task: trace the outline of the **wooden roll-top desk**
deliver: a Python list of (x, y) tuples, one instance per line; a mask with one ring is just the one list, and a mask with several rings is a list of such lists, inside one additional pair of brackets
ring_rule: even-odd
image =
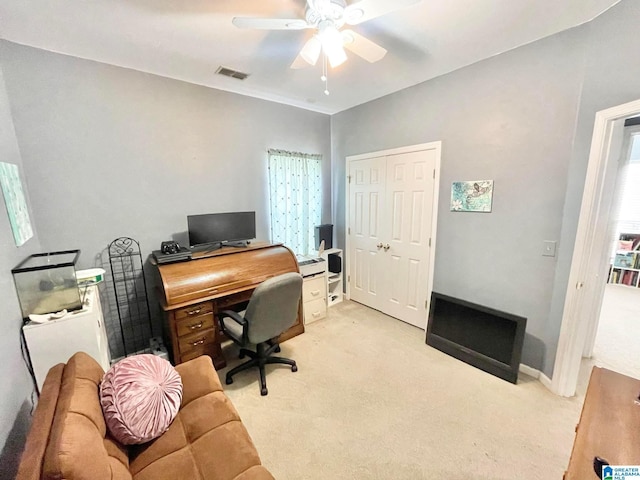
[[(210, 355), (217, 369), (224, 368), (226, 364), (221, 348), (222, 335), (217, 317), (218, 311), (240, 307), (249, 300), (254, 289), (266, 279), (288, 272), (299, 272), (297, 261), (292, 251), (280, 244), (256, 243), (244, 248), (224, 247), (212, 252), (194, 253), (192, 260), (188, 261), (158, 265), (161, 286), (160, 303), (167, 316), (166, 325), (174, 363), (178, 364), (204, 354)], [(278, 338), (283, 341), (304, 332), (302, 317), (302, 308), (300, 305), (296, 323)]]

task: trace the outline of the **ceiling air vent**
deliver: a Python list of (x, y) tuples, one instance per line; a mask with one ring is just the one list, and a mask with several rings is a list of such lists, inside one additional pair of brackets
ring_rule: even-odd
[(249, 75), (249, 74), (235, 70), (231, 69), (227, 67), (220, 66), (216, 71), (217, 74), (223, 75), (241, 80), (245, 80)]

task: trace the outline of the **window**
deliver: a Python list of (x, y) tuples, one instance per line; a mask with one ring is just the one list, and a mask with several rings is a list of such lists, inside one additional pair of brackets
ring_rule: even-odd
[(640, 127), (636, 126), (625, 127), (625, 137), (622, 149), (621, 165), (618, 175), (611, 211), (611, 220), (615, 226), (615, 231), (609, 241), (611, 248), (611, 262), (620, 247), (619, 241), (623, 234), (640, 234), (640, 191), (637, 187), (640, 183)]
[(314, 250), (314, 227), (321, 223), (322, 190), (321, 173), (321, 155), (317, 155), (289, 152), (278, 150), (268, 150), (271, 221), (271, 241), (282, 243), (293, 250), (297, 254), (307, 255)]
[(629, 152), (625, 162), (619, 175), (617, 191), (619, 196), (616, 203), (618, 203), (617, 214), (617, 233), (640, 233), (640, 189), (637, 188), (640, 183), (640, 133), (631, 133)]

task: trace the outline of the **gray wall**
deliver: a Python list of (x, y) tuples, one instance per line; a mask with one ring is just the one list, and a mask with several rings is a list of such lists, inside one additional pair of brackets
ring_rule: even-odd
[[(323, 173), (325, 190), (324, 221), (331, 217), (330, 140), (330, 116), (116, 67), (4, 42), (0, 47), (18, 140), (22, 153), (25, 171), (32, 187), (32, 201), (43, 249), (50, 250), (79, 248), (82, 252), (79, 267), (102, 265), (109, 271), (107, 256), (103, 251), (109, 242), (120, 236), (131, 236), (140, 242), (144, 258), (159, 247), (162, 240), (172, 239), (187, 243), (186, 216), (191, 214), (256, 210), (258, 240), (269, 240), (269, 213), (267, 149), (272, 148), (322, 154), (325, 160)], [(111, 289), (103, 290), (103, 298), (113, 354), (118, 357), (122, 353)], [(152, 315), (158, 319), (158, 309), (154, 294), (152, 268), (148, 266), (147, 277)]]
[[(267, 240), (269, 235), (266, 150), (273, 148), (324, 154), (326, 187), (330, 189), (330, 116), (129, 70), (4, 42), (0, 46), (8, 91), (13, 107), (13, 118), (27, 175), (33, 187), (32, 199), (43, 248), (50, 249), (80, 247), (83, 251), (81, 262), (86, 265), (116, 236), (129, 235), (139, 240), (146, 252), (159, 248), (160, 242), (186, 230), (186, 214), (247, 210), (257, 210), (257, 239)], [(323, 211), (330, 217), (330, 195), (327, 196)]]
[(638, 30), (640, 23), (640, 1), (624, 0), (607, 12), (594, 20), (587, 26), (589, 35), (586, 45), (586, 65), (577, 120), (574, 147), (569, 166), (569, 178), (563, 215), (562, 240), (548, 325), (549, 337), (552, 341), (548, 345), (548, 354), (546, 373), (550, 375), (555, 357), (573, 251), (594, 125), (595, 115), (598, 111), (640, 99), (640, 63), (637, 58), (638, 48)]
[[(30, 413), (32, 405), (31, 398), (34, 388), (22, 357), (20, 346), (20, 328), (22, 324), (22, 317), (10, 270), (29, 255), (40, 249), (32, 213), (30, 209), (34, 237), (20, 247), (16, 247), (6, 211), (4, 197), (0, 193), (0, 281), (0, 331), (0, 363), (1, 367), (0, 380), (0, 444), (0, 478), (10, 479), (14, 478), (30, 419)], [(17, 165), (21, 172), (24, 193), (29, 204), (29, 184), (24, 174), (22, 161), (10, 113), (9, 100), (6, 93), (3, 72), (0, 67), (0, 161)]]
[[(584, 29), (574, 29), (484, 61), (332, 117), (332, 143), (335, 175), (344, 178), (345, 156), (401, 146), (442, 140), (442, 155), (434, 291), (527, 317), (528, 322), (522, 363), (541, 369), (549, 340), (546, 330), (557, 258), (542, 256), (543, 240), (559, 240), (567, 176), (584, 62)], [(494, 179), (493, 209), (491, 214), (450, 212), (451, 181)], [(339, 240), (344, 240), (344, 208), (336, 211)], [(338, 181), (334, 187), (344, 197), (344, 183)]]
[[(334, 188), (334, 215), (339, 244), (344, 245), (345, 232), (344, 201), (345, 156), (437, 140), (443, 141), (441, 184), (434, 290), (529, 318), (522, 362), (552, 376), (595, 115), (597, 111), (640, 98), (640, 65), (637, 61), (637, 29), (640, 22), (640, 2), (625, 0), (592, 22), (333, 116), (332, 137)], [(450, 213), (449, 199), (452, 180), (495, 179), (494, 207), (492, 214)], [(542, 257), (542, 240), (559, 241), (557, 258)]]

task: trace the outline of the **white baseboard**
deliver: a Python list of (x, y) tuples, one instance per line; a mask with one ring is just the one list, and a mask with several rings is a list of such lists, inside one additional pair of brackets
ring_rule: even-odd
[(548, 389), (553, 392), (551, 379), (544, 374), (545, 373), (540, 372), (539, 375), (539, 381)]
[(519, 371), (540, 381), (540, 383), (548, 389), (553, 392), (551, 385), (551, 379), (542, 372), (536, 369), (526, 365), (520, 363), (519, 367)]
[(523, 373), (536, 379), (540, 377), (541, 373), (540, 371), (524, 364), (520, 364), (519, 367), (519, 371)]

